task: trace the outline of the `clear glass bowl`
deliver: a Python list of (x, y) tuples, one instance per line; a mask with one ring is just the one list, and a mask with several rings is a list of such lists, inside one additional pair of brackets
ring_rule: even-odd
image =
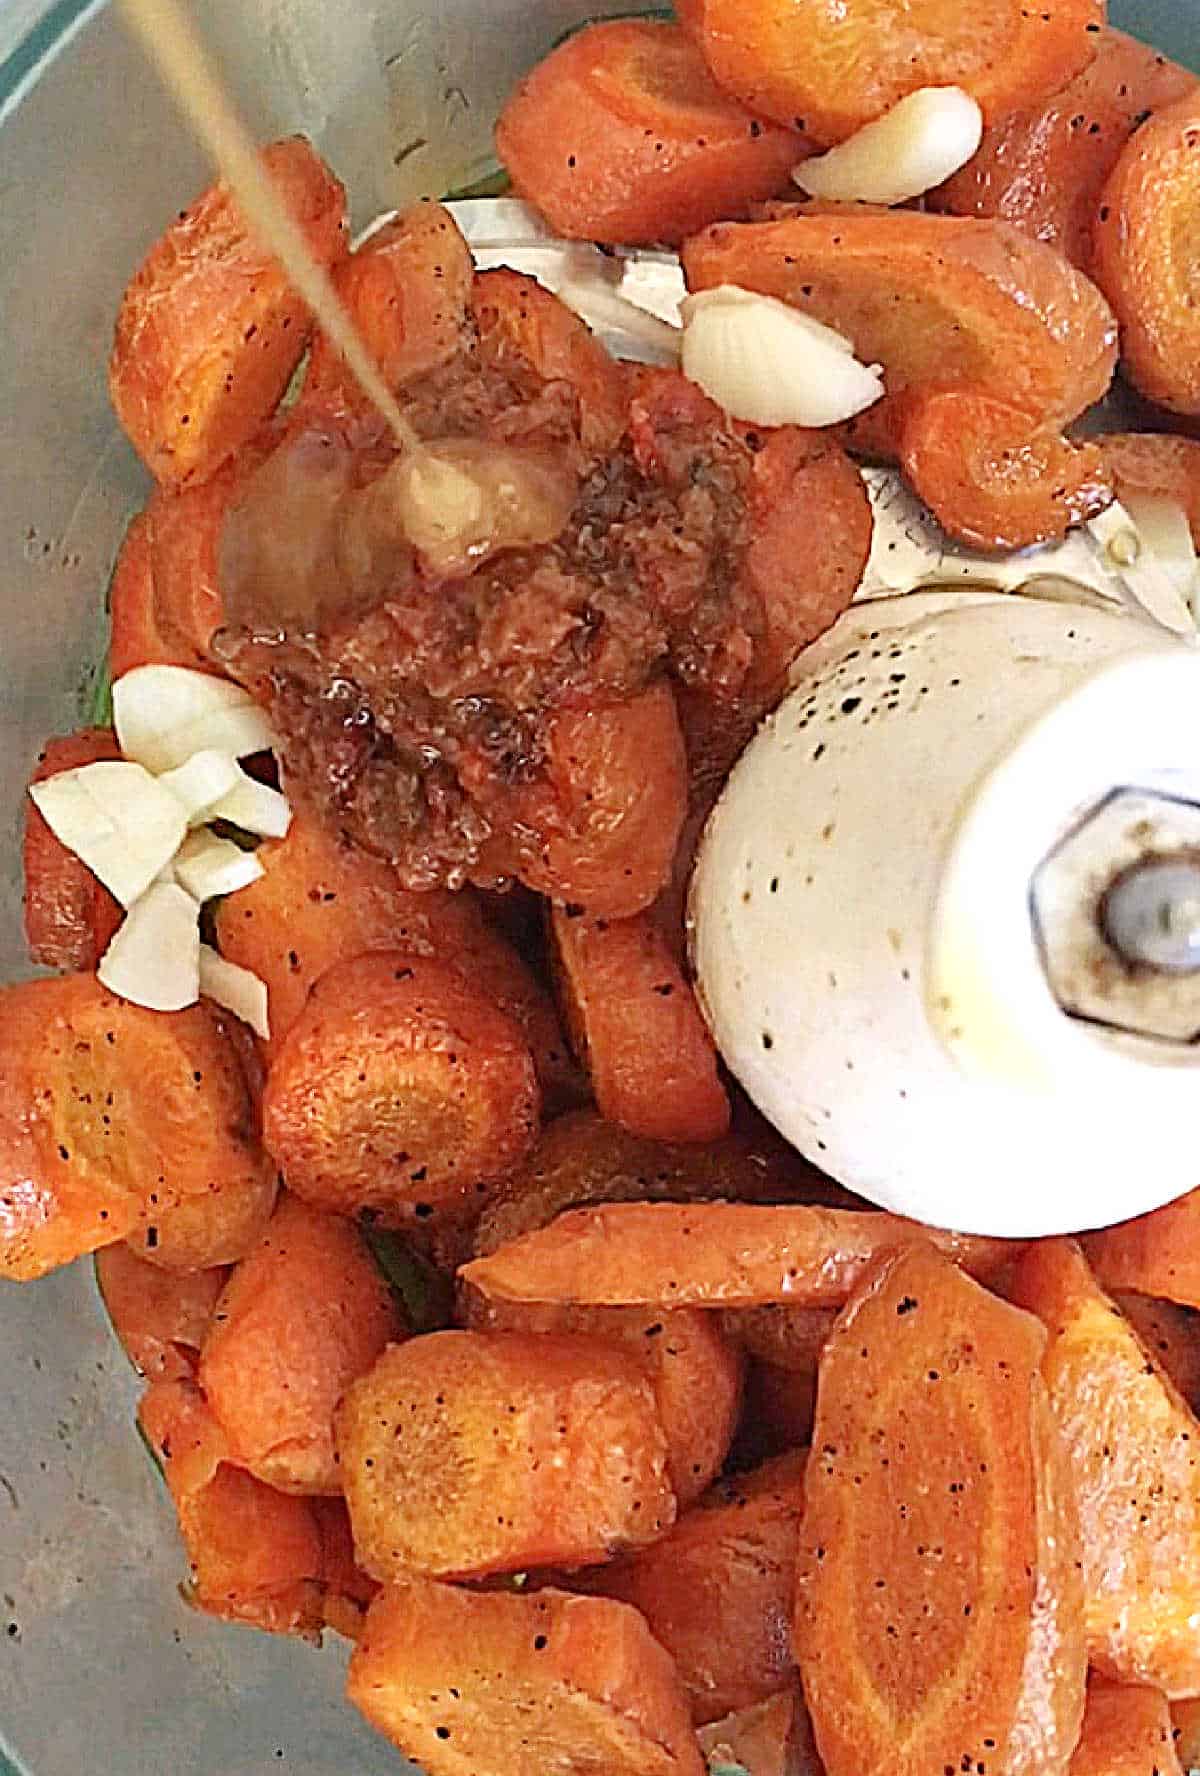
[[(345, 1776), (398, 1771), (398, 1759), (340, 1700), (344, 1655), (221, 1625), (189, 1612), (176, 1594), (183, 1563), (164, 1490), (132, 1430), (135, 1381), (105, 1326), (88, 1264), (34, 1286), (0, 1285), (4, 1360), (0, 1404), (0, 1776), (77, 1776), (81, 1764), (106, 1776)], [(24, 973), (17, 834), (27, 769), (43, 736), (79, 723), (102, 633), (104, 589), (125, 523), (145, 498), (146, 481), (108, 411), (104, 374), (111, 324), (124, 281), (167, 218), (207, 180), (206, 166), (107, 6), (78, 0), (0, 0), (0, 601), (0, 833), (0, 981)], [(360, 223), (382, 208), (465, 181), (488, 161), (491, 123), (512, 78), (585, 14), (629, 9), (579, 0), (441, 0), (425, 9), (396, 0), (196, 0), (201, 23), (224, 54), (245, 108), (262, 137), (306, 130), (349, 185)], [(1114, 0), (1114, 18), (1179, 58), (1200, 63), (1200, 0)]]

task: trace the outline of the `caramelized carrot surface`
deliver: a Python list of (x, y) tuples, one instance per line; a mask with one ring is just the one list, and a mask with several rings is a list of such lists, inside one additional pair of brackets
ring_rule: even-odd
[(153, 499), (148, 507), (132, 521), (122, 543), (109, 588), (109, 678), (113, 682), (135, 667), (151, 664), (196, 665), (195, 650), (181, 639), (168, 639), (162, 628), (157, 607), (153, 552), (153, 532), (156, 503)]
[(1200, 1611), (1200, 1425), (1135, 1332), (1096, 1283), (1079, 1248), (1069, 1240), (1036, 1242), (1016, 1268), (1013, 1297), (1043, 1318), (1049, 1334), (1042, 1369), (1069, 1464), (1070, 1481), (1080, 1515), (1089, 1659), (1098, 1671), (1118, 1681), (1154, 1685), (1173, 1698), (1200, 1693), (1200, 1644), (1194, 1627)]
[(1108, 1290), (1130, 1290), (1200, 1309), (1200, 1188), (1166, 1205), (1137, 1218), (1083, 1237), (1081, 1245), (1100, 1283)]
[(9, 986), (0, 997), (0, 1274), (25, 1281), (155, 1223), (158, 1216), (211, 1190), (214, 1181), (261, 1180), (270, 1171), (257, 1139), (253, 1101), (239, 1057), (220, 1016), (204, 1003), (177, 1013), (150, 1012), (108, 994), (90, 974)]
[(1098, 1678), (1090, 1682), (1081, 1738), (1070, 1764), (1070, 1776), (1183, 1776), (1168, 1703), (1162, 1693), (1146, 1686), (1117, 1685)]
[(194, 1378), (203, 1342), (228, 1273), (224, 1268), (168, 1273), (140, 1258), (124, 1245), (113, 1245), (95, 1254), (97, 1284), (115, 1334), (137, 1371), (153, 1380), (174, 1380)]
[(371, 1575), (391, 1583), (411, 1570), (439, 1577), (477, 1578), (540, 1566), (600, 1563), (620, 1548), (654, 1540), (675, 1520), (675, 1499), (667, 1477), (667, 1445), (649, 1377), (636, 1356), (612, 1344), (581, 1336), (456, 1332), (430, 1334), (389, 1349), (370, 1372), (350, 1387), (337, 1416), (337, 1447), (358, 1558)]
[(765, 1700), (788, 1683), (795, 1674), (790, 1635), (805, 1458), (796, 1453), (718, 1485), (657, 1544), (618, 1560), (591, 1578), (590, 1587), (635, 1606), (645, 1618), (654, 1637), (674, 1659), (698, 1725)]
[[(83, 862), (60, 842), (28, 796), (23, 803), (24, 831), (22, 859), (24, 883), (24, 929), (31, 960), (41, 966), (60, 969), (90, 969), (95, 967), (123, 918), (122, 908)], [(112, 730), (98, 727), (48, 740), (40, 752), (30, 781), (35, 782), (101, 760), (113, 760), (122, 756)]]
[(824, 1349), (800, 1543), (795, 1644), (817, 1744), (828, 1776), (860, 1776), (864, 1768), (886, 1768), (902, 1776), (978, 1767), (1029, 1773), (1064, 1769), (1079, 1733), (1086, 1671), (1079, 1534), (1038, 1369), (1046, 1337), (1037, 1321), (987, 1293), (927, 1245), (891, 1255), (861, 1283)]
[(761, 1702), (735, 1712), (701, 1729), (697, 1736), (701, 1750), (708, 1758), (711, 1766), (739, 1765), (752, 1776), (822, 1776), (799, 1683)]
[(797, 133), (758, 121), (717, 87), (700, 53), (679, 27), (638, 18), (591, 24), (554, 50), (518, 86), (501, 114), (496, 131), (497, 149), (518, 193), (540, 209), (558, 234), (621, 245), (678, 240), (710, 221), (745, 214), (751, 205), (786, 188), (791, 169), (810, 149)]
[(539, 1231), (532, 1232), (463, 1267), (463, 1279), (485, 1294), (503, 1300), (556, 1301), (569, 1304), (752, 1307), (780, 1301), (811, 1307), (840, 1306), (879, 1254), (897, 1246), (932, 1244), (969, 1271), (986, 1279), (1000, 1271), (1015, 1253), (1013, 1242), (941, 1232), (888, 1214), (798, 1206), (765, 1206), (722, 1202), (685, 1204), (632, 1202), (570, 1211)]
[(692, 992), (653, 916), (647, 912), (627, 920), (590, 919), (577, 909), (556, 907), (550, 916), (560, 1002), (575, 1051), (585, 1065), (601, 1115), (634, 1133), (658, 1140), (708, 1143), (727, 1133), (730, 1119), (729, 1101), (719, 1077), (715, 1049)]
[(679, 15), (695, 35), (718, 83), (755, 111), (809, 132), (821, 143), (839, 142), (920, 87), (958, 85), (973, 93), (989, 118), (1002, 116), (1053, 93), (1092, 59), (1105, 11), (1101, 0), (1046, 0), (1035, 9), (1015, 0), (911, 0), (902, 8), (872, 0), (844, 0), (836, 6), (814, 0), (685, 0)]
[(337, 1495), (341, 1490), (333, 1439), (333, 1413), (347, 1387), (371, 1367), (388, 1343), (402, 1338), (407, 1331), (381, 1274), (356, 1229), (346, 1220), (314, 1209), (285, 1193), (257, 1247), (236, 1269), (221, 1298), (203, 1347), (199, 1379), (211, 1407), (239, 1460), (259, 1478), (282, 1491)]
[[(174, 485), (204, 480), (253, 435), (275, 409), (303, 353), (311, 327), (306, 308), (279, 265), (254, 239), (227, 188), (219, 182), (202, 194), (159, 238), (127, 287), (118, 316), (109, 370), (110, 395), (122, 426), (156, 480)], [(305, 140), (295, 137), (269, 145), (262, 153), (263, 166), (318, 262), (329, 266), (346, 252), (345, 192)]]
[(527, 1595), (474, 1593), (412, 1578), (384, 1592), (372, 1606), (350, 1665), (347, 1695), (375, 1727), (431, 1776), (463, 1776), (467, 1771), (502, 1770), (509, 1776), (545, 1776), (548, 1771), (604, 1772), (604, 1776), (705, 1776), (677, 1674), (636, 1611), (609, 1599), (577, 1597), (550, 1589)]
[(251, 1251), (271, 1218), (278, 1192), (278, 1179), (274, 1166), (266, 1162), (257, 1168), (236, 1170), (211, 1178), (206, 1187), (146, 1214), (126, 1242), (132, 1251), (148, 1263), (167, 1270), (192, 1271), (236, 1263)]
[(263, 1100), (263, 1138), (290, 1188), (317, 1206), (344, 1213), (372, 1209), (385, 1219), (397, 1205), (457, 1198), (516, 1167), (537, 1137), (540, 1102), (532, 1055), (518, 1024), (453, 967), (402, 951), (381, 951), (336, 965), (322, 976), (274, 1061)]

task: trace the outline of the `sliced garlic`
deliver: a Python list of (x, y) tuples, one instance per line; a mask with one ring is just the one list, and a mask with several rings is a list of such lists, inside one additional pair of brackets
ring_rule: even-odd
[(284, 838), (290, 828), (292, 812), (289, 802), (282, 793), (253, 779), (237, 767), (237, 780), (233, 788), (210, 809), (207, 819), (226, 821), (249, 833), (266, 838)]
[(278, 740), (264, 712), (243, 688), (221, 678), (182, 667), (155, 665), (135, 668), (118, 679), (113, 686), (113, 722), (123, 754), (156, 774), (177, 768), (201, 750), (223, 751), (235, 758), (278, 747)]
[(207, 749), (196, 753), (181, 765), (160, 775), (157, 782), (172, 793), (183, 805), (190, 826), (198, 825), (210, 817), (210, 811), (236, 787), (238, 779), (242, 774), (235, 760), (226, 753)]
[(267, 984), (251, 971), (228, 961), (209, 945), (201, 944), (199, 952), (199, 991), (204, 995), (245, 1022), (262, 1040), (270, 1040)]
[(29, 795), (55, 836), (86, 865), (124, 907), (133, 904), (172, 860), (186, 833), (187, 821), (183, 805), (137, 762), (101, 761), (58, 774), (30, 786)]
[(982, 111), (974, 98), (958, 87), (931, 87), (918, 90), (897, 103), (890, 111), (823, 155), (801, 162), (793, 171), (794, 182), (814, 197), (832, 201), (857, 201), (891, 206), (919, 196), (942, 183), (971, 159), (979, 148), (983, 129)]
[(725, 285), (689, 296), (682, 306), (683, 324), (682, 370), (734, 419), (766, 426), (796, 425), (819, 428), (844, 421), (874, 404), (884, 393), (881, 369), (858, 362), (849, 339), (775, 298)]
[(178, 885), (157, 882), (134, 902), (96, 969), (101, 984), (124, 999), (154, 1011), (178, 1011), (196, 1003), (199, 996), (199, 908), (196, 901)]
[(1197, 581), (1197, 555), (1187, 514), (1180, 502), (1167, 497), (1137, 492), (1125, 487), (1121, 491), (1121, 502), (1137, 529), (1142, 545), (1149, 550), (1189, 604), (1194, 603)]
[(243, 850), (235, 844), (206, 831), (191, 833), (180, 848), (174, 860), (175, 877), (198, 903), (232, 893), (263, 877), (263, 867), (253, 852)]

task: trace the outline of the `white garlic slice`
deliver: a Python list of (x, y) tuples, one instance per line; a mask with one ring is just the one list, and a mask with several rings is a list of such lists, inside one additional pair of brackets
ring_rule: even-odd
[(858, 362), (849, 339), (777, 299), (727, 284), (689, 296), (682, 305), (684, 325), (682, 356), (683, 372), (733, 418), (757, 425), (823, 427), (847, 420), (875, 403), (884, 393), (881, 369)]
[(269, 1040), (268, 993), (266, 983), (251, 971), (228, 961), (209, 945), (201, 944), (199, 954), (199, 992), (246, 1023), (262, 1040)]
[(231, 841), (205, 831), (198, 831), (189, 835), (174, 858), (174, 871), (178, 881), (199, 903), (234, 892), (263, 877), (263, 867), (253, 852), (243, 850)]
[(83, 862), (123, 906), (131, 906), (171, 862), (187, 831), (185, 808), (139, 764), (125, 760), (104, 760), (57, 774), (30, 786), (29, 795), (57, 839)]
[(136, 667), (113, 683), (113, 722), (123, 754), (156, 774), (177, 768), (201, 750), (222, 750), (235, 759), (278, 747), (278, 740), (264, 711), (242, 687), (212, 675), (168, 664)]
[(793, 171), (793, 181), (813, 197), (831, 201), (857, 201), (891, 206), (921, 196), (947, 179), (975, 155), (982, 139), (983, 115), (975, 99), (958, 87), (931, 87), (918, 90), (897, 103), (891, 110), (824, 154), (800, 163)]
[(96, 969), (101, 984), (124, 999), (151, 1010), (168, 1012), (181, 1010), (196, 1003), (199, 995), (199, 907), (191, 895), (178, 885), (162, 882), (153, 885), (133, 904)]
[(235, 786), (211, 808), (207, 817), (211, 821), (222, 820), (262, 838), (284, 838), (289, 830), (292, 817), (291, 805), (282, 793), (252, 778), (238, 767)]

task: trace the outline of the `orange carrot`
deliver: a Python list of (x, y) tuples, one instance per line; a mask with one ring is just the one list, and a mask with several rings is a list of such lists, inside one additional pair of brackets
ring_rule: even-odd
[[(108, 377), (113, 405), (130, 440), (158, 481), (174, 485), (204, 480), (253, 435), (275, 409), (303, 353), (311, 327), (308, 312), (279, 265), (252, 237), (228, 189), (219, 182), (202, 194), (157, 241), (126, 289), (117, 321)], [(264, 149), (263, 164), (316, 259), (333, 265), (346, 251), (345, 191), (305, 140), (297, 136)]]
[(1081, 1739), (1068, 1768), (1071, 1776), (1184, 1776), (1176, 1750), (1170, 1710), (1161, 1692), (1144, 1686), (1117, 1685), (1096, 1677), (1089, 1684)]
[(460, 1275), (484, 1294), (503, 1300), (554, 1301), (579, 1305), (751, 1307), (779, 1301), (809, 1307), (840, 1306), (879, 1254), (897, 1246), (933, 1244), (970, 1272), (985, 1278), (996, 1275), (1017, 1251), (1013, 1242), (942, 1232), (889, 1214), (799, 1206), (718, 1203), (629, 1202), (567, 1212), (546, 1228), (528, 1234), (465, 1266)]
[[(1200, 1767), (1200, 1700), (1194, 1699), (1173, 1704), (1171, 1710), (1174, 1732), (1176, 1752), (1184, 1771), (1189, 1773), (1195, 1768)], [(1175, 1776), (1168, 1765), (1167, 1776)]]
[(228, 1273), (223, 1267), (170, 1274), (136, 1256), (127, 1246), (113, 1245), (95, 1254), (97, 1284), (115, 1334), (138, 1373), (154, 1380), (180, 1380), (194, 1377), (203, 1340)]
[(214, 1178), (230, 1185), (271, 1175), (256, 1137), (252, 1096), (238, 1054), (221, 1017), (205, 1004), (172, 1014), (147, 1011), (108, 994), (90, 974), (23, 983), (0, 991), (0, 1274), (25, 1281), (131, 1234), (187, 1200), (208, 1193)]
[(1124, 500), (1127, 494), (1149, 495), (1176, 501), (1186, 513), (1194, 542), (1200, 543), (1200, 440), (1160, 433), (1124, 433), (1103, 435), (1094, 440), (1113, 479), (1118, 499)]
[(1200, 414), (1200, 322), (1194, 304), (1193, 219), (1200, 193), (1196, 148), (1200, 141), (1200, 91), (1156, 113), (1128, 142), (1102, 192), (1093, 233), (1092, 273), (1120, 321), (1122, 364), (1131, 382), (1151, 400), (1179, 414)]
[(1196, 87), (1196, 76), (1146, 45), (1110, 27), (1099, 34), (1096, 58), (1061, 90), (1034, 105), (996, 117), (986, 129), (978, 152), (960, 171), (928, 197), (930, 206), (951, 214), (1002, 219), (1059, 250), (1082, 271), (1090, 268), (1092, 228), (1102, 189), (1129, 137), (1153, 112), (1180, 99)]
[(1043, 1319), (1050, 1334), (1042, 1368), (1069, 1465), (1083, 1533), (1083, 1566), (1089, 1658), (1095, 1669), (1120, 1682), (1154, 1684), (1172, 1698), (1200, 1693), (1200, 1645), (1195, 1630), (1200, 1600), (1200, 1425), (1132, 1328), (1101, 1290), (1077, 1245), (1064, 1239), (1034, 1243), (1016, 1268), (1011, 1294)]
[(675, 1500), (667, 1478), (667, 1445), (651, 1385), (638, 1358), (616, 1345), (581, 1336), (456, 1332), (434, 1333), (388, 1349), (369, 1373), (351, 1386), (336, 1417), (338, 1453), (358, 1558), (371, 1575), (391, 1583), (410, 1570), (447, 1578), (476, 1578), (538, 1566), (600, 1563), (621, 1547), (642, 1545), (662, 1534), (675, 1517)]
[(537, 1133), (540, 1103), (532, 1056), (518, 1025), (453, 967), (403, 951), (381, 951), (336, 965), (323, 975), (273, 1063), (263, 1101), (264, 1140), (292, 1190), (315, 1205), (344, 1213), (372, 1209), (384, 1220), (396, 1205), (458, 1198), (513, 1169), (531, 1148)]
[(575, 1051), (585, 1063), (601, 1115), (636, 1134), (659, 1140), (711, 1142), (729, 1131), (729, 1101), (718, 1075), (716, 1052), (691, 990), (653, 916), (645, 913), (626, 920), (588, 919), (579, 909), (555, 907), (550, 915), (560, 1000)]
[(207, 1186), (147, 1216), (126, 1242), (132, 1251), (147, 1262), (164, 1270), (191, 1271), (237, 1263), (251, 1251), (271, 1218), (278, 1192), (278, 1181), (273, 1165), (257, 1167), (211, 1178)]
[(786, 1685), (795, 1671), (789, 1638), (805, 1457), (795, 1453), (717, 1486), (657, 1544), (624, 1557), (590, 1578), (591, 1588), (633, 1605), (644, 1615), (655, 1639), (674, 1659), (698, 1725), (762, 1701)]
[(731, 1311), (722, 1316), (726, 1333), (757, 1359), (799, 1375), (815, 1374), (822, 1351), (837, 1318), (837, 1309), (777, 1305)]
[(1037, 1368), (1046, 1338), (1037, 1321), (991, 1296), (927, 1245), (891, 1255), (861, 1283), (825, 1347), (800, 1540), (795, 1644), (818, 1747), (828, 1776), (857, 1776), (865, 1768), (887, 1768), (902, 1776), (923, 1776), (966, 1765), (1016, 1772), (1063, 1770), (1078, 1737), (1086, 1675), (1078, 1532)]
[(203, 1347), (199, 1378), (210, 1406), (239, 1461), (263, 1481), (283, 1491), (337, 1495), (341, 1489), (333, 1443), (333, 1413), (347, 1386), (370, 1368), (387, 1344), (404, 1336), (406, 1329), (385, 1283), (355, 1227), (339, 1217), (324, 1214), (285, 1194), (255, 1250), (238, 1266), (220, 1301)]
[(743, 1411), (734, 1445), (734, 1458), (738, 1465), (758, 1462), (807, 1446), (811, 1439), (815, 1411), (817, 1380), (816, 1369), (806, 1374), (751, 1358), (747, 1365), (743, 1393)]
[(696, 1737), (712, 1768), (731, 1764), (742, 1767), (751, 1776), (821, 1776), (809, 1720), (798, 1682), (764, 1701), (733, 1713), (701, 1729)]
[(1046, 0), (1035, 10), (1015, 0), (945, 6), (938, 0), (912, 0), (902, 9), (879, 6), (875, 0), (843, 0), (836, 8), (815, 0), (684, 0), (680, 16), (695, 34), (718, 84), (757, 112), (806, 131), (823, 144), (841, 141), (920, 87), (956, 85), (973, 93), (989, 119), (1020, 109), (1057, 90), (1092, 59), (1104, 17), (1103, 0)]
[(372, 1606), (349, 1667), (348, 1696), (378, 1730), (431, 1776), (465, 1776), (466, 1771), (503, 1770), (506, 1776), (547, 1776), (548, 1771), (602, 1771), (605, 1776), (705, 1776), (677, 1675), (636, 1611), (607, 1599), (570, 1596), (550, 1588), (526, 1595), (469, 1592), (412, 1578), (385, 1592)]
[(1026, 415), (1006, 402), (965, 387), (923, 392), (908, 403), (901, 438), (901, 460), (907, 479), (947, 532), (972, 548), (1008, 552), (1062, 539), (1068, 528), (1096, 514), (1111, 502), (1112, 486), (1100, 448), (1094, 443), (1070, 443), (1054, 430), (1036, 431)]
[[(40, 966), (63, 969), (90, 969), (96, 966), (122, 919), (122, 909), (89, 869), (54, 835), (31, 799), (24, 802), (23, 872), (24, 876), (24, 929), (31, 960)], [(41, 751), (30, 781), (38, 782), (63, 771), (122, 756), (113, 733), (107, 728), (89, 728), (75, 734), (50, 738)]]
[(695, 290), (731, 283), (778, 297), (849, 336), (861, 360), (883, 363), (890, 398), (905, 391), (957, 384), (993, 396), (1050, 425), (1064, 425), (1100, 397), (1108, 387), (1115, 361), (1116, 333), (1113, 317), (1093, 286), (1052, 250), (1004, 223), (900, 211), (863, 216), (846, 206), (824, 214), (800, 213), (772, 223), (717, 225), (687, 243), (683, 255), (689, 286)]
[(1196, 1310), (1168, 1301), (1130, 1292), (1114, 1294), (1114, 1301), (1134, 1329), (1142, 1343), (1161, 1366), (1175, 1387), (1195, 1412), (1200, 1405), (1200, 1315)]
[(618, 244), (676, 241), (709, 222), (746, 213), (752, 204), (786, 188), (790, 171), (809, 149), (795, 132), (759, 122), (719, 90), (689, 37), (674, 25), (629, 19), (590, 25), (559, 46), (524, 79), (503, 109), (496, 131), (497, 148), (519, 194), (540, 208), (558, 234)]
[(1137, 1218), (1083, 1237), (1081, 1245), (1100, 1283), (1108, 1290), (1130, 1290), (1200, 1309), (1200, 1188), (1166, 1205)]
[(164, 635), (158, 617), (153, 559), (153, 524), (157, 501), (152, 500), (149, 506), (131, 522), (121, 546), (109, 590), (109, 612), (110, 630), (108, 664), (110, 681), (114, 681), (133, 668), (149, 664), (197, 665), (194, 648), (181, 640), (172, 642)]

